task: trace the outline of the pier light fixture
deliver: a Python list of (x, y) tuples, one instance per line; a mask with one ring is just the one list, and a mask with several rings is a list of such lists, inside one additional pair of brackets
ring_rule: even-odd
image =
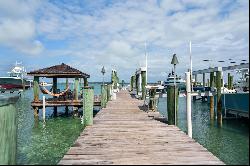
[(177, 117), (176, 114), (176, 91), (175, 93), (176, 85), (176, 70), (175, 72), (176, 64), (178, 64), (179, 63), (177, 58), (176, 54), (173, 54), (172, 61), (171, 59), (171, 64), (175, 65), (174, 66), (174, 105), (175, 119), (175, 126), (177, 124), (176, 121), (177, 121), (176, 118)]

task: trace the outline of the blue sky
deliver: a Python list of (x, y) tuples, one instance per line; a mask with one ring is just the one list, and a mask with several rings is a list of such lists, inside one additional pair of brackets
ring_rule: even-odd
[(148, 78), (151, 82), (166, 79), (167, 73), (171, 71), (172, 67), (170, 63), (173, 53), (176, 53), (179, 60), (177, 67), (177, 72), (183, 77), (189, 66), (189, 41), (192, 41), (193, 70), (206, 68), (210, 65), (201, 61), (204, 59), (209, 59), (213, 60), (211, 64), (215, 66), (221, 65), (216, 61), (223, 60), (227, 61), (222, 65), (230, 64), (228, 59), (232, 58), (239, 64), (243, 58), (248, 60), (249, 50), (249, 0), (133, 0), (117, 0), (113, 1), (101, 0), (50, 0), (14, 0), (8, 1), (4, 0), (0, 0), (0, 75), (5, 74), (16, 61), (22, 61), (28, 71), (59, 64), (63, 62), (81, 70), (91, 75), (90, 81), (102, 81), (101, 69), (104, 65), (107, 72), (105, 75), (105, 80), (110, 80), (111, 70), (113, 68), (117, 70), (121, 80), (129, 81), (130, 76), (135, 72), (136, 68), (144, 65), (144, 42), (147, 41), (148, 45)]

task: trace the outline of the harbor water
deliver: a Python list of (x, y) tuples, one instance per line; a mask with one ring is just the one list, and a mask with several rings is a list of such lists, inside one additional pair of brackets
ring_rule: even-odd
[[(248, 119), (224, 119), (222, 127), (217, 126), (216, 121), (210, 123), (210, 117), (209, 106), (207, 102), (197, 101), (192, 101), (192, 121), (193, 139), (195, 140), (203, 146), (226, 164), (238, 165), (240, 164), (245, 165), (249, 165), (249, 126)], [(186, 97), (179, 97), (178, 114), (178, 118), (177, 125), (183, 132), (187, 133), (186, 105)], [(161, 114), (167, 117), (167, 98), (160, 98), (159, 100), (158, 109)]]
[[(33, 91), (31, 89), (25, 91), (21, 98), (16, 102), (17, 118), (17, 147), (15, 152), (14, 148), (12, 154), (16, 153), (16, 164), (57, 164), (77, 138), (83, 129), (81, 122), (79, 117), (74, 117), (69, 114), (68, 116), (64, 115), (64, 109), (59, 107), (58, 111), (59, 117), (53, 117), (53, 109), (46, 108), (46, 124), (44, 125), (41, 119), (42, 115), (41, 110), (39, 113), (40, 120), (35, 120), (33, 114), (33, 110), (30, 104), (33, 99)], [(220, 159), (227, 164), (242, 164), (249, 165), (249, 129), (248, 120), (231, 119), (223, 120), (223, 126), (219, 127), (215, 124), (217, 123), (211, 124), (209, 120), (209, 108), (207, 103), (198, 101), (192, 103), (193, 138)], [(186, 102), (184, 97), (179, 98), (178, 119), (178, 127), (186, 133)], [(167, 102), (166, 98), (160, 98), (158, 106), (159, 112), (165, 116), (167, 115)], [(100, 84), (89, 84), (95, 88), (95, 95), (100, 94)], [(12, 145), (14, 140), (8, 140), (7, 144)], [(62, 89), (66, 85), (61, 85)]]

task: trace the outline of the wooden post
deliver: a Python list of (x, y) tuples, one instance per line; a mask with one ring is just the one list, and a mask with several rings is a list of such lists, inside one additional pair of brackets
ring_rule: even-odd
[[(53, 93), (57, 93), (57, 78), (55, 77), (53, 77)], [(56, 98), (55, 95), (54, 98)]]
[(134, 80), (134, 76), (131, 76), (130, 89), (130, 91), (133, 91)]
[[(65, 89), (68, 87), (69, 87), (68, 78), (66, 78)], [(68, 112), (69, 110), (67, 105), (65, 108), (65, 114), (68, 115)], [(65, 99), (68, 100), (68, 92), (69, 91), (65, 92), (65, 97), (66, 95)]]
[[(214, 96), (210, 96), (210, 120), (214, 120)], [(210, 75), (210, 85), (211, 89), (214, 88), (214, 72), (211, 72)]]
[(139, 90), (139, 84), (138, 86), (139, 82), (138, 84), (139, 80), (139, 75), (136, 74), (135, 76), (136, 78), (136, 93), (138, 96), (139, 92), (138, 94)]
[[(57, 93), (57, 78), (55, 77), (53, 77), (53, 93)], [(54, 110), (54, 116), (57, 116), (57, 108), (55, 105)], [(57, 98), (55, 95), (53, 98)]]
[(131, 90), (134, 90), (136, 86), (136, 77), (137, 76), (133, 75), (133, 89)]
[(131, 76), (130, 79), (130, 91), (132, 91), (133, 87), (133, 76)]
[(214, 87), (217, 87), (216, 82), (216, 76), (214, 76)]
[(153, 111), (155, 111), (155, 104), (156, 106), (155, 99), (156, 89), (150, 89), (149, 92), (150, 99), (149, 102), (149, 109)]
[(39, 101), (39, 77), (35, 76), (34, 77), (34, 82), (33, 80), (34, 86), (33, 85), (34, 96), (34, 101), (37, 102)]
[(222, 83), (221, 79), (222, 73), (221, 71), (216, 71), (216, 80), (217, 96), (217, 121), (219, 125), (222, 125), (222, 107), (221, 92), (221, 88), (222, 86), (221, 81)]
[(94, 92), (93, 87), (84, 87), (84, 93), (83, 91), (84, 96), (83, 103), (84, 113), (83, 117), (84, 115), (84, 124), (85, 126), (92, 125), (93, 125), (93, 113), (94, 97)]
[(205, 87), (205, 73), (203, 73), (203, 87)]
[(228, 84), (227, 82), (228, 87), (227, 87), (230, 91), (231, 87), (230, 82), (231, 84), (230, 77), (231, 79), (230, 74), (229, 72), (228, 75)]
[(15, 105), (16, 102), (18, 98), (15, 98), (15, 101), (7, 99), (1, 99), (0, 97), (0, 165), (15, 165), (16, 163), (17, 140), (17, 118), (16, 120), (17, 115), (17, 111)]
[(34, 117), (38, 117), (39, 115), (39, 108), (37, 107), (32, 108), (34, 109)]
[(111, 85), (109, 83), (107, 86), (107, 101), (110, 101), (111, 99)]
[[(177, 122), (178, 116), (178, 91), (178, 87), (170, 86), (168, 86), (167, 89), (167, 103), (168, 119), (168, 124), (171, 125), (175, 125), (175, 111), (174, 111), (176, 107), (176, 122)], [(174, 97), (176, 97), (176, 105), (175, 107), (174, 101)]]
[(230, 76), (230, 88), (233, 89), (233, 76)]
[(146, 94), (146, 86), (145, 88), (146, 84), (146, 71), (141, 71), (142, 81), (142, 100), (145, 100)]
[(108, 100), (108, 85), (104, 85), (105, 93), (106, 91), (105, 98), (105, 107), (106, 107)]
[(74, 91), (74, 100), (78, 100), (78, 94), (79, 90), (78, 92), (79, 88), (79, 78), (75, 78), (75, 82)]
[(107, 94), (106, 85), (102, 86), (104, 85), (101, 85), (101, 107), (104, 108), (106, 107), (107, 99)]
[(84, 79), (84, 87), (88, 86), (88, 82), (86, 76)]

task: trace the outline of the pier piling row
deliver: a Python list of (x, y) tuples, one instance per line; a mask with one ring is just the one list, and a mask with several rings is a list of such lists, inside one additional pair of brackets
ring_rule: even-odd
[(140, 68), (136, 70), (135, 74), (136, 88), (136, 93), (139, 99), (144, 100), (145, 100), (146, 94), (146, 87), (145, 87), (147, 83), (145, 82), (147, 81), (146, 78), (146, 67), (140, 67)]

